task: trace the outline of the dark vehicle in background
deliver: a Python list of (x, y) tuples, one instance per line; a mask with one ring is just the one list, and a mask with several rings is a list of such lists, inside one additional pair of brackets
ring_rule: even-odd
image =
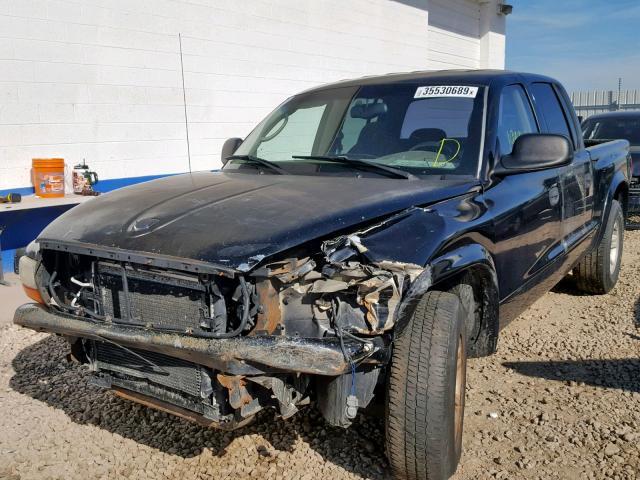
[[(640, 214), (640, 111), (618, 111), (594, 115), (585, 120), (582, 125), (586, 145), (594, 145), (615, 139), (626, 139), (630, 144), (631, 161), (629, 166), (631, 179), (629, 190), (629, 199), (628, 214), (631, 219)], [(640, 228), (640, 222), (630, 222), (627, 226), (636, 229)]]
[(585, 148), (580, 126), (563, 86), (547, 77), (498, 71), (453, 71), (389, 75), (346, 81), (309, 90), (285, 101), (244, 139), (229, 139), (223, 148), (224, 170), (175, 176), (115, 191), (75, 207), (46, 228), (20, 260), (20, 274), (26, 291), (38, 303), (21, 306), (13, 319), (18, 325), (67, 337), (72, 358), (94, 370), (96, 383), (123, 396), (210, 425), (231, 429), (248, 423), (259, 410), (272, 407), (284, 419), (314, 401), (328, 423), (348, 428), (358, 411), (376, 402), (384, 404), (388, 458), (396, 478), (442, 479), (453, 474), (461, 456), (467, 358), (491, 355), (497, 348), (499, 330), (570, 272), (581, 290), (595, 294), (607, 293), (618, 281), (629, 180), (627, 168), (628, 141), (620, 140)]

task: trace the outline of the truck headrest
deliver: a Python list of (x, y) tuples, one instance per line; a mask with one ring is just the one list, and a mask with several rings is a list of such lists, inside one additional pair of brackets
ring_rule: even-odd
[(422, 129), (417, 129), (410, 134), (409, 140), (420, 143), (421, 142), (438, 142), (447, 137), (446, 131), (438, 128), (420, 128)]

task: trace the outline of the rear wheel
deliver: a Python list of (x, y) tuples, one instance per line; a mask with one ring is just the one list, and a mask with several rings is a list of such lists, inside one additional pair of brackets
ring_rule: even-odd
[(619, 275), (623, 248), (624, 232), (624, 221), (622, 209), (618, 201), (613, 199), (604, 234), (597, 248), (584, 257), (574, 269), (573, 274), (579, 289), (588, 293), (597, 294), (606, 294), (616, 285)]
[(426, 294), (419, 303), (409, 323), (395, 340), (389, 379), (387, 387), (387, 451), (392, 470), (395, 478), (420, 479), (446, 479), (455, 472), (461, 455), (465, 397), (466, 373), (466, 346), (465, 313), (457, 296), (451, 293), (434, 291)]

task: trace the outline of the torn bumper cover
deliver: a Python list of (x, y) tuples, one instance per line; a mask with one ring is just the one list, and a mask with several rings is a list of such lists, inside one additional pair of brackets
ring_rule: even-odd
[[(248, 375), (282, 371), (334, 376), (347, 372), (350, 368), (337, 338), (302, 338), (282, 336), (250, 336), (219, 339), (195, 338), (175, 333), (163, 333), (121, 325), (100, 323), (60, 312), (52, 313), (39, 304), (27, 304), (18, 308), (14, 317), (14, 324), (40, 331), (60, 334), (69, 337), (77, 337), (110, 342), (127, 347), (163, 353), (234, 375)], [(376, 349), (372, 344), (345, 340), (344, 345), (351, 359), (357, 362), (363, 361), (374, 354)]]

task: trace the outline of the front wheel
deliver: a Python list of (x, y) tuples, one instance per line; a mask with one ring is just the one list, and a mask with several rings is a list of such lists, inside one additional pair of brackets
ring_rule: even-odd
[(609, 292), (616, 284), (619, 276), (624, 238), (624, 219), (622, 209), (618, 201), (613, 200), (603, 236), (598, 246), (593, 251), (586, 255), (574, 269), (573, 274), (579, 289), (585, 292), (595, 294), (604, 294)]
[(386, 438), (388, 455), (394, 478), (405, 479), (436, 480), (449, 478), (455, 471), (461, 456), (466, 376), (465, 313), (456, 294), (434, 291), (426, 294), (418, 304), (407, 326), (400, 332), (395, 340), (387, 390)]

